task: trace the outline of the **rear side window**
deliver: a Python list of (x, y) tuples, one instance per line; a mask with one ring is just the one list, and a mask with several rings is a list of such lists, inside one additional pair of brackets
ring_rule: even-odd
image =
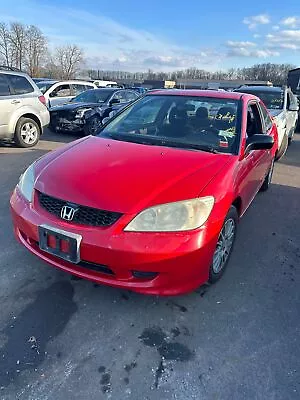
[(267, 132), (271, 129), (273, 124), (271, 119), (267, 111), (263, 105), (261, 103), (260, 106), (263, 118), (265, 125), (265, 131)]
[(34, 89), (30, 83), (26, 78), (22, 76), (12, 75), (7, 75), (7, 78), (11, 87), (12, 87), (13, 93), (11, 94), (20, 95), (34, 92)]
[(0, 74), (0, 96), (6, 96), (10, 95), (10, 92), (8, 84), (6, 79), (5, 78), (4, 74)]
[(73, 84), (72, 87), (73, 87), (74, 95), (76, 96), (81, 93), (87, 90), (87, 88), (89, 89), (91, 88), (85, 85), (79, 84)]

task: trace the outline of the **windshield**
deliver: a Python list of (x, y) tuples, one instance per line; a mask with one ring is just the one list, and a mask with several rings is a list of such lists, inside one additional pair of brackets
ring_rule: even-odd
[(129, 107), (104, 127), (99, 136), (109, 137), (118, 140), (128, 141), (145, 144), (159, 145), (183, 148), (194, 150), (203, 150), (215, 152), (236, 153), (238, 148), (240, 134), (239, 111), (239, 101), (222, 98), (205, 97), (162, 95), (149, 95)]
[(47, 82), (39, 81), (41, 82), (37, 82), (36, 84), (43, 94), (45, 94), (45, 93), (50, 87), (54, 85), (55, 82)]
[(73, 103), (79, 103), (77, 102), (88, 103), (102, 103), (106, 101), (112, 94), (112, 92), (110, 91), (102, 90), (93, 89), (83, 92), (74, 98), (72, 100)]
[(247, 93), (252, 94), (260, 98), (268, 109), (274, 110), (279, 109), (283, 109), (284, 101), (284, 92), (282, 91), (259, 91), (255, 90), (251, 91), (251, 89), (245, 89), (247, 90), (242, 90), (243, 93)]

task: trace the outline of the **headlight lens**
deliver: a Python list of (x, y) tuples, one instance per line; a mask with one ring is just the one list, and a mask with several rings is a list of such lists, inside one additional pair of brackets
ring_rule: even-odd
[(183, 201), (165, 204), (149, 208), (143, 211), (139, 214), (129, 223), (125, 229), (125, 231), (151, 232), (166, 232), (185, 231), (198, 228), (206, 222), (212, 210), (214, 203), (214, 197), (210, 196), (199, 198)]
[(83, 118), (84, 114), (86, 113), (84, 112), (91, 110), (91, 108), (85, 108), (77, 110), (75, 117), (76, 118)]
[(34, 164), (31, 164), (27, 169), (20, 177), (20, 179), (18, 185), (17, 185), (20, 191), (25, 198), (30, 202), (32, 201), (33, 191), (35, 178), (34, 169)]

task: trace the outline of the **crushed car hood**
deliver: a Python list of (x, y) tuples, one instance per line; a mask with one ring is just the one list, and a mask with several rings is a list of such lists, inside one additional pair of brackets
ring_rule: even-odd
[(138, 144), (90, 136), (72, 146), (68, 146), (65, 151), (59, 149), (56, 156), (55, 150), (39, 160), (36, 164), (36, 178), (35, 189), (54, 197), (86, 206), (124, 213), (133, 213), (151, 205), (193, 198), (197, 197), (205, 187), (233, 156), (224, 154), (216, 154), (200, 151), (193, 151), (174, 148)]

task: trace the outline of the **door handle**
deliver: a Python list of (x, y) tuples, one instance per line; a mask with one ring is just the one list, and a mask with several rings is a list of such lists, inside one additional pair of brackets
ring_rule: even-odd
[(19, 104), (20, 102), (20, 100), (14, 100), (10, 103), (13, 104)]

